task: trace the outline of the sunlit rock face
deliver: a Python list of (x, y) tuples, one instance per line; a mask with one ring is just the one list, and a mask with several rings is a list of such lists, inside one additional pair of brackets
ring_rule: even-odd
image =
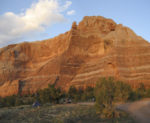
[(56, 86), (66, 90), (72, 85), (79, 87), (94, 86), (97, 80), (101, 77), (107, 77), (112, 76), (118, 80), (122, 80), (129, 83), (134, 87), (138, 86), (139, 83), (142, 82), (147, 86), (145, 87), (150, 87), (150, 44), (141, 37), (137, 36), (132, 30), (120, 24), (116, 24), (113, 20), (109, 19), (99, 16), (87, 16), (78, 24), (74, 21), (71, 28), (69, 31), (54, 38), (37, 42), (30, 43), (26, 42), (18, 44), (10, 45), (6, 47), (0, 49), (0, 96), (6, 96), (16, 94), (22, 94), (33, 93), (40, 89), (44, 88), (48, 86), (48, 84), (55, 84)]

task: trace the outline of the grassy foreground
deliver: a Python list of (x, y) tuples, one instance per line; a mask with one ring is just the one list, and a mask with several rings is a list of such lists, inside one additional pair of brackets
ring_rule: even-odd
[(118, 119), (113, 120), (111, 119), (108, 120), (104, 119), (100, 119), (98, 115), (96, 113), (95, 109), (93, 105), (77, 104), (65, 104), (63, 105), (44, 105), (38, 108), (32, 108), (32, 107), (28, 105), (9, 108), (0, 108), (0, 123), (113, 123), (111, 122), (118, 123), (134, 123), (131, 117), (130, 117), (125, 113), (123, 113), (122, 117)]

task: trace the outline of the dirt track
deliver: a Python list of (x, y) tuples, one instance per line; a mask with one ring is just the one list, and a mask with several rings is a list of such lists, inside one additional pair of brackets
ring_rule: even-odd
[(146, 99), (148, 100), (135, 101), (137, 102), (129, 103), (121, 104), (117, 106), (117, 108), (125, 111), (131, 114), (137, 123), (150, 123), (150, 99)]

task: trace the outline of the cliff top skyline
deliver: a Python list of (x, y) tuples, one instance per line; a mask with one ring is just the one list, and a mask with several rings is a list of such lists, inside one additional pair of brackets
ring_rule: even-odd
[(61, 33), (63, 33), (70, 30), (70, 26), (73, 21), (80, 22), (84, 16), (98, 15), (113, 19), (118, 25), (120, 23), (131, 28), (138, 35), (149, 41), (150, 41), (150, 37), (149, 33), (150, 25), (149, 26), (150, 17), (149, 13), (150, 11), (149, 4), (148, 0), (139, 1), (135, 0), (130, 1), (130, 0), (123, 1), (117, 0), (111, 1), (107, 1), (101, 0), (103, 1), (95, 0), (86, 1), (72, 0), (28, 0), (24, 1), (16, 0), (11, 1), (9, 0), (1, 0), (0, 3), (0, 48), (9, 44), (18, 43), (24, 41), (31, 41), (47, 39), (54, 37)]

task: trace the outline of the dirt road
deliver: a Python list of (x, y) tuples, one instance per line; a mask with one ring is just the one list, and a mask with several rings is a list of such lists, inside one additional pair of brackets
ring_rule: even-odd
[(147, 100), (143, 100), (130, 103), (121, 104), (117, 106), (117, 108), (125, 111), (131, 114), (137, 123), (150, 123), (150, 99), (145, 99)]

